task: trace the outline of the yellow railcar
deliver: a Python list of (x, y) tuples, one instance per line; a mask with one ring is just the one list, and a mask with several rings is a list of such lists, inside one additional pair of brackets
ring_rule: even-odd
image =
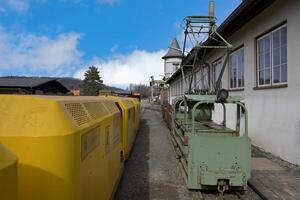
[(123, 164), (120, 154), (122, 148), (121, 137), (121, 116), (118, 108), (112, 101), (108, 101), (94, 97), (68, 97), (0, 95), (0, 116), (1, 120), (0, 127), (0, 142), (10, 149), (19, 159), (18, 169), (19, 189), (19, 200), (101, 200), (111, 199), (122, 172)]
[(17, 159), (15, 155), (14, 155), (6, 148), (1, 144), (0, 145), (0, 199), (3, 200), (16, 200), (18, 199), (17, 192), (18, 187), (17, 182)]
[(125, 98), (127, 99), (133, 103), (135, 112), (135, 130), (136, 134), (138, 133), (140, 122), (140, 114), (141, 112), (140, 107), (140, 103), (139, 99), (135, 98)]
[(136, 130), (136, 126), (135, 117), (136, 119), (135, 108), (133, 102), (127, 98), (118, 97), (114, 96), (99, 96), (99, 98), (104, 99), (108, 99), (114, 101), (121, 111), (122, 119), (122, 145), (124, 158), (127, 160), (129, 156), (131, 150), (134, 143), (135, 138), (136, 134), (135, 135)]

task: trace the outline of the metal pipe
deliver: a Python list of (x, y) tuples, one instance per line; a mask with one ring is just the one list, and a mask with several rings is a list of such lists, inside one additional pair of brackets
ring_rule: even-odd
[[(180, 66), (183, 82), (182, 80), (183, 94), (185, 94), (186, 84), (185, 79), (184, 68), (183, 70), (184, 66), (182, 65), (182, 61), (181, 64), (181, 66)], [(183, 48), (182, 54), (182, 58), (186, 57), (185, 56), (185, 53), (184, 55), (186, 46), (187, 34), (188, 34), (187, 31), (187, 24), (188, 24), (186, 21), (186, 25), (185, 34)]]
[(185, 120), (185, 124), (187, 124), (187, 107), (188, 109), (187, 104), (187, 99), (184, 95), (184, 110), (185, 108), (184, 112), (185, 110), (184, 114)]
[(192, 72), (190, 80), (188, 94), (191, 94), (192, 93), (191, 89), (192, 91), (192, 84), (195, 68), (195, 67), (198, 57), (198, 52), (197, 50), (194, 58), (194, 60), (192, 70)]
[(222, 121), (223, 126), (227, 127), (226, 126), (226, 107), (224, 103), (221, 103), (223, 107), (223, 123)]
[(229, 51), (227, 51), (225, 59), (223, 63), (223, 65), (221, 69), (221, 71), (218, 78), (216, 82), (215, 89), (216, 94), (220, 88), (221, 84), (221, 82), (226, 66), (229, 59)]
[(242, 136), (248, 137), (248, 111), (246, 107), (243, 103), (239, 102), (236, 102), (236, 104), (240, 105), (240, 107), (244, 110), (245, 122), (245, 128), (244, 126), (245, 130), (244, 135)]
[(206, 101), (202, 102), (201, 101), (197, 103), (193, 106), (192, 113), (192, 133), (195, 133), (195, 112), (198, 106), (202, 105), (203, 104), (207, 104), (211, 102), (204, 102)]
[(236, 119), (236, 130), (239, 134), (240, 132), (240, 117), (241, 119), (240, 114), (241, 110), (240, 107), (241, 109), (240, 105), (237, 104), (237, 108)]
[(210, 17), (214, 17), (215, 16), (214, 13), (214, 0), (210, 0), (209, 3), (209, 15)]

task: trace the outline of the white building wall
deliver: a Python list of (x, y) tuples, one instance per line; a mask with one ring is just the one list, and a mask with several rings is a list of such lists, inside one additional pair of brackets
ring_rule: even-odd
[(180, 58), (166, 58), (165, 61), (164, 68), (165, 78), (167, 79), (171, 77), (173, 73), (177, 70), (176, 65), (178, 65), (178, 68), (181, 63), (182, 59)]
[[(299, 38), (300, 34), (300, 24), (299, 20), (300, 16), (300, 1), (286, 0), (284, 1), (277, 1), (232, 36), (229, 41), (236, 47), (244, 44), (244, 64), (245, 70), (244, 74), (245, 80), (245, 86), (244, 91), (238, 91), (230, 92), (231, 95), (240, 95), (246, 98), (245, 102), (249, 112), (249, 133), (254, 145), (258, 146), (294, 164), (300, 164), (300, 42)], [(256, 84), (256, 37), (282, 22), (287, 20), (288, 70), (288, 87), (284, 88), (276, 88), (259, 90), (255, 90)], [(209, 54), (208, 59), (211, 63), (221, 57), (221, 51), (217, 50)], [(235, 114), (232, 109), (228, 109), (228, 123), (232, 128), (235, 121)], [(226, 69), (222, 81), (222, 87), (228, 89), (229, 85), (229, 73)], [(220, 109), (217, 105), (215, 111), (214, 119), (219, 122), (221, 115)]]
[[(288, 0), (283, 1), (277, 1), (249, 22), (237, 32), (228, 39), (235, 48), (244, 45), (244, 70), (245, 86), (243, 91), (230, 91), (230, 95), (239, 95), (245, 97), (245, 101), (249, 114), (249, 134), (254, 145), (258, 146), (292, 163), (300, 165), (300, 42), (299, 38), (300, 34), (300, 1)], [(256, 84), (256, 37), (284, 21), (287, 21), (287, 36), (288, 68), (288, 86), (284, 88), (276, 88), (259, 90), (255, 90)], [(232, 128), (235, 128), (235, 109), (232, 105), (227, 108), (227, 125)], [(214, 50), (207, 55), (206, 59), (211, 64), (220, 58), (224, 53), (220, 50)], [(213, 117), (216, 122), (221, 122), (223, 115), (221, 106), (216, 105)], [(222, 87), (228, 89), (229, 87), (229, 70), (227, 66), (222, 79)], [(185, 93), (182, 88), (176, 96), (172, 94), (170, 98), (170, 103), (179, 94)], [(176, 80), (171, 83), (170, 87), (180, 79), (182, 79), (180, 75)], [(242, 120), (241, 131), (244, 127), (244, 116), (242, 116)], [(197, 75), (196, 85), (200, 84), (199, 76)], [(185, 88), (188, 89), (188, 80)]]

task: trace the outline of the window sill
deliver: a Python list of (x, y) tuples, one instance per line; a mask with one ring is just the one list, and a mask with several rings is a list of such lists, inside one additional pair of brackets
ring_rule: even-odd
[(229, 92), (235, 92), (244, 91), (244, 88), (240, 88), (236, 89), (228, 89)]
[(252, 89), (256, 90), (260, 90), (271, 89), (286, 88), (288, 87), (288, 84), (280, 84), (282, 85), (278, 85), (266, 86), (257, 86)]

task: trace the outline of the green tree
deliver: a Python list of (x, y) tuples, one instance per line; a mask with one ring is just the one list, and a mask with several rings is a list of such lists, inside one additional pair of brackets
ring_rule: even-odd
[(97, 70), (99, 69), (94, 66), (92, 66), (85, 72), (84, 76), (85, 76), (82, 87), (82, 91), (83, 95), (88, 96), (98, 96), (99, 94), (99, 90), (103, 89), (104, 86), (100, 76), (100, 72)]

